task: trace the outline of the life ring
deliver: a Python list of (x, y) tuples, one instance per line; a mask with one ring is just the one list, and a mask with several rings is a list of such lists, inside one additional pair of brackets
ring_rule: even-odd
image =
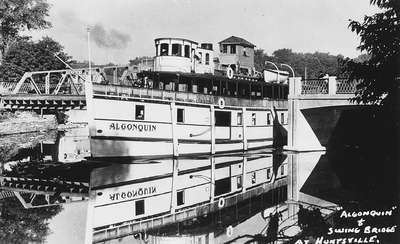
[(225, 107), (225, 102), (223, 98), (219, 98), (218, 101), (218, 106), (221, 110), (222, 109)]
[(232, 68), (228, 67), (227, 70), (227, 77), (230, 79), (232, 79), (234, 74), (234, 72)]
[(226, 234), (229, 238), (230, 237), (233, 235), (233, 228), (230, 224), (226, 229)]
[(218, 206), (219, 208), (223, 208), (225, 204), (225, 200), (223, 197), (219, 199), (218, 202)]

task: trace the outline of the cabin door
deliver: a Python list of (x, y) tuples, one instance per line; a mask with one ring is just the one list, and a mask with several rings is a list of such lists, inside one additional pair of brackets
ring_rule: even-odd
[(231, 131), (231, 112), (227, 111), (215, 111), (215, 127), (216, 139), (230, 139)]

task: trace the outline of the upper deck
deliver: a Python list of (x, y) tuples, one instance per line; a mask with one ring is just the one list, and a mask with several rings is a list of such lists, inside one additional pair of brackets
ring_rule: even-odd
[(219, 98), (223, 98), (226, 106), (257, 107), (269, 107), (272, 105), (282, 108), (286, 108), (287, 104), (288, 85), (282, 84), (261, 82), (256, 79), (248, 79), (244, 77), (237, 77), (232, 79), (222, 76), (214, 75), (172, 72), (160, 72), (144, 71), (137, 74), (137, 79), (123, 83), (110, 85), (103, 83), (94, 85), (94, 94), (126, 98), (131, 97), (137, 97), (146, 99), (169, 100), (173, 100), (191, 103), (218, 104)]

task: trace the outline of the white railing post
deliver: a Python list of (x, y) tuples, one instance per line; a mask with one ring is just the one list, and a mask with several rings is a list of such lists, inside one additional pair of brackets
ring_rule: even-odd
[(337, 89), (337, 85), (336, 76), (329, 76), (328, 79), (328, 94), (331, 95), (336, 95)]
[(302, 87), (301, 81), (301, 77), (290, 77), (289, 80), (289, 96), (293, 96), (300, 95), (301, 93), (301, 85)]

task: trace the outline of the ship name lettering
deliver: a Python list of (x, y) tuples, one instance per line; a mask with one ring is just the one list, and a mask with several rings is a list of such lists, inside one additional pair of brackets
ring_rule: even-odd
[(126, 130), (130, 131), (149, 132), (156, 131), (157, 129), (156, 125), (148, 124), (144, 124), (128, 123), (124, 123), (112, 122), (111, 124), (110, 122), (109, 129), (112, 130)]
[(144, 196), (154, 194), (156, 193), (156, 187), (152, 186), (148, 187), (140, 188), (134, 190), (118, 193), (109, 194), (109, 197), (111, 201), (115, 201), (133, 198), (137, 196)]

